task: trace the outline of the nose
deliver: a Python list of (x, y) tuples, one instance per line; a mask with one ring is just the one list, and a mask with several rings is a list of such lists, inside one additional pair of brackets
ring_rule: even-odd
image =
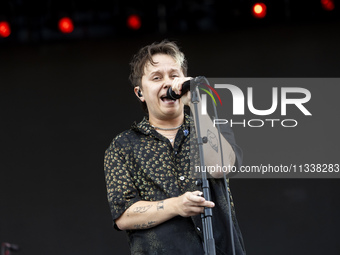
[(167, 89), (167, 88), (171, 87), (172, 83), (172, 79), (170, 77), (166, 76), (166, 79), (165, 77), (163, 87)]

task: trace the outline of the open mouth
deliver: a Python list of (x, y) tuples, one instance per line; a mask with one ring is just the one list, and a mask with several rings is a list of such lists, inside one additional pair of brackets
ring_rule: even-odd
[(161, 96), (161, 100), (164, 102), (175, 102), (176, 100), (169, 98), (166, 96)]

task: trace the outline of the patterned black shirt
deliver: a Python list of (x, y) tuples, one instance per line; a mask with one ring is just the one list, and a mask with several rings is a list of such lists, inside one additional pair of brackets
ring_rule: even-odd
[[(149, 123), (146, 117), (139, 123), (134, 125), (128, 130), (118, 135), (112, 142), (105, 154), (104, 166), (106, 178), (108, 200), (111, 209), (112, 217), (114, 221), (118, 218), (133, 204), (141, 200), (150, 201), (158, 201), (179, 196), (188, 191), (201, 190), (195, 185), (196, 179), (190, 175), (190, 132), (192, 125), (192, 121), (189, 116), (185, 115), (185, 119), (176, 136), (173, 147), (169, 140), (157, 132)], [(137, 255), (146, 254), (157, 254), (161, 255), (170, 254), (193, 254), (197, 255), (204, 254), (202, 243), (203, 238), (201, 217), (198, 215), (193, 217), (184, 217), (178, 216), (149, 229), (127, 231), (131, 254)], [(209, 179), (212, 198), (216, 205), (213, 209), (213, 228), (217, 254), (232, 254), (230, 244), (229, 225), (227, 199), (223, 179)], [(242, 236), (237, 223), (233, 202), (231, 201), (234, 236), (237, 255), (245, 254)], [(238, 164), (242, 162), (242, 153), (236, 144), (231, 129), (227, 128), (222, 133), (234, 149)]]

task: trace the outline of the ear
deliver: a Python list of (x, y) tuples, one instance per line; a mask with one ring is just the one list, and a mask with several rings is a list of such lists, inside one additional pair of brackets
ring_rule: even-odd
[(143, 95), (139, 86), (137, 86), (134, 88), (134, 92), (137, 97), (143, 102), (145, 101)]

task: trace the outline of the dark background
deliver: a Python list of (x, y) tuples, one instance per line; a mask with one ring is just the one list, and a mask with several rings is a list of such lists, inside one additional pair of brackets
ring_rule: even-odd
[[(18, 244), (22, 249), (21, 254), (129, 254), (125, 233), (114, 230), (107, 201), (103, 167), (103, 156), (113, 137), (130, 126), (132, 122), (141, 120), (143, 114), (128, 82), (129, 62), (132, 56), (141, 46), (166, 38), (176, 40), (187, 56), (190, 76), (204, 75), (208, 77), (337, 77), (340, 64), (340, 23), (336, 20), (309, 20), (305, 22), (268, 23), (259, 25), (244, 25), (223, 30), (188, 33), (140, 33), (104, 38), (88, 38), (19, 42), (13, 39), (10, 43), (2, 41), (0, 45), (0, 216), (0, 241)], [(293, 254), (340, 254), (340, 246), (338, 242), (340, 222), (339, 217), (340, 209), (338, 199), (340, 191), (340, 179), (232, 179), (230, 183), (234, 198), (239, 222), (244, 238), (248, 254), (268, 255)], [(261, 150), (268, 151), (266, 137), (262, 136), (261, 143), (254, 147), (257, 138), (250, 139), (246, 129), (235, 128), (236, 139), (244, 151), (245, 164), (257, 163), (258, 157), (271, 158), (270, 153), (260, 154)], [(326, 139), (323, 144), (315, 144), (316, 149), (339, 151), (339, 146), (328, 148)], [(311, 133), (310, 138), (320, 135), (322, 131), (318, 129)], [(281, 152), (283, 159), (288, 148), (284, 148)], [(327, 116), (338, 121), (339, 116)], [(274, 154), (280, 152), (278, 143)], [(340, 139), (335, 133), (334, 140)]]

